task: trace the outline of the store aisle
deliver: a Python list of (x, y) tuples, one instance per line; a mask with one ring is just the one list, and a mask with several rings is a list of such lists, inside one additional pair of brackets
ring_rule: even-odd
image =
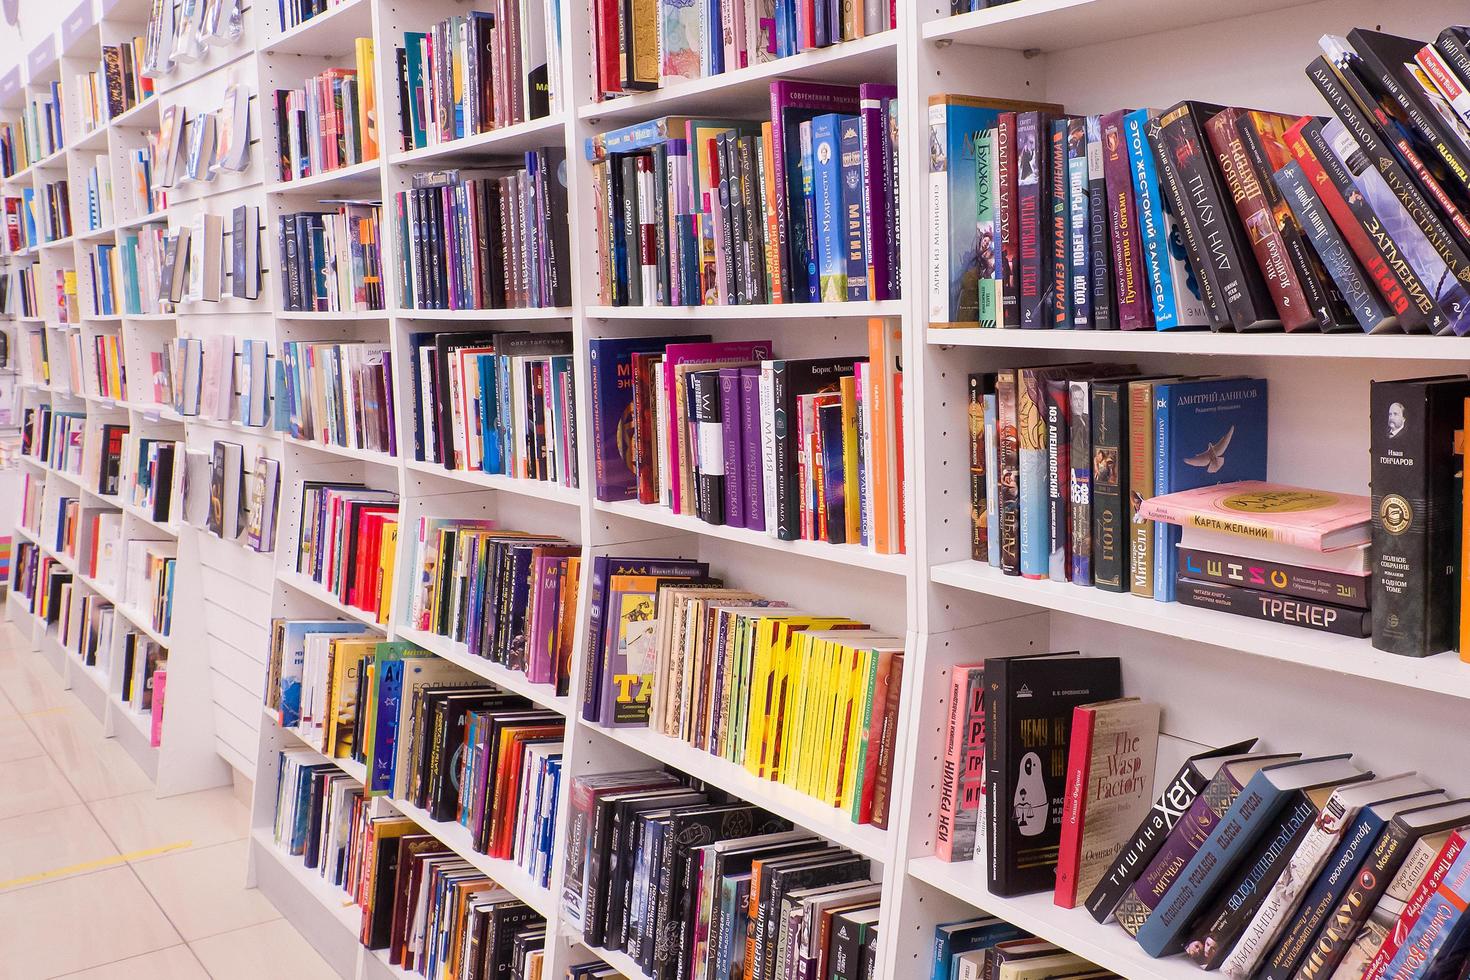
[(155, 799), (149, 781), (120, 747), (104, 737), (96, 719), (66, 691), (40, 655), (26, 650), (13, 626), (0, 624), (0, 979), (31, 980), (65, 976), (93, 980), (240, 980), (286, 976), (299, 980), (330, 980), (335, 974), (259, 892), (244, 887), (249, 809), (229, 787), (165, 799)]

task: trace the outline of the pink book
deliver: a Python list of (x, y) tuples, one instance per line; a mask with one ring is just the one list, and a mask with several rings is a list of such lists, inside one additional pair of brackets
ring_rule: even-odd
[(666, 347), (662, 364), (667, 397), (667, 414), (670, 424), (663, 436), (667, 446), (674, 513), (684, 513), (680, 482), (679, 455), (680, 434), (688, 420), (679, 416), (676, 380), (676, 368), (683, 363), (704, 363), (712, 367), (749, 362), (757, 362), (772, 357), (772, 342), (768, 340), (675, 344)]
[(153, 691), (151, 703), (151, 724), (150, 745), (157, 748), (161, 743), (161, 737), (167, 677), (167, 669), (157, 669), (153, 676)]
[(1371, 536), (1371, 506), (1368, 496), (1337, 493), (1259, 481), (1240, 481), (1154, 497), (1141, 503), (1139, 517), (1233, 536), (1247, 541), (1268, 542), (1326, 552), (1366, 544)]
[(529, 628), (530, 648), (527, 653), (526, 679), (534, 683), (553, 683), (552, 664), (558, 601), (560, 594), (564, 560), (558, 557), (540, 556), (533, 561), (535, 592)]
[(935, 853), (940, 860), (950, 862), (969, 859), (973, 856), (978, 820), (978, 794), (973, 792), (976, 781), (972, 777), (973, 759), (982, 757), (984, 745), (983, 711), (979, 696), (983, 694), (984, 663), (955, 665), (950, 674), (950, 694), (945, 756), (941, 773), (940, 792), (935, 837)]

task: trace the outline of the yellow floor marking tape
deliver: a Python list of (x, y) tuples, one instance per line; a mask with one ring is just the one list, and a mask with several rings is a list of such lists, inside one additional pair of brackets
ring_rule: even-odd
[(43, 881), (50, 879), (108, 867), (189, 848), (192, 844), (191, 839), (124, 854), (115, 855), (91, 861), (79, 863), (0, 882), (0, 891)]

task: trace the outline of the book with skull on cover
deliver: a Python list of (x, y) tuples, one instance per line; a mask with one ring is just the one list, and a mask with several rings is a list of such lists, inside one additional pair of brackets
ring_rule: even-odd
[(985, 663), (986, 771), (988, 859), (987, 884), (992, 893), (1005, 897), (1053, 889), (1061, 834), (1070, 731), (1075, 706), (1121, 697), (1120, 663), (1117, 658), (1082, 658), (1073, 653), (989, 658)]

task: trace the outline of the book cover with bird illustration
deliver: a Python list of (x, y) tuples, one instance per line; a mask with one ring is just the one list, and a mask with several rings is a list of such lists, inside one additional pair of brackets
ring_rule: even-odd
[[(1161, 495), (1243, 480), (1266, 480), (1267, 474), (1268, 388), (1265, 378), (1230, 378), (1161, 383), (1155, 386), (1155, 494)], [(1154, 599), (1173, 602), (1180, 528), (1173, 525), (1160, 525), (1154, 536)]]

